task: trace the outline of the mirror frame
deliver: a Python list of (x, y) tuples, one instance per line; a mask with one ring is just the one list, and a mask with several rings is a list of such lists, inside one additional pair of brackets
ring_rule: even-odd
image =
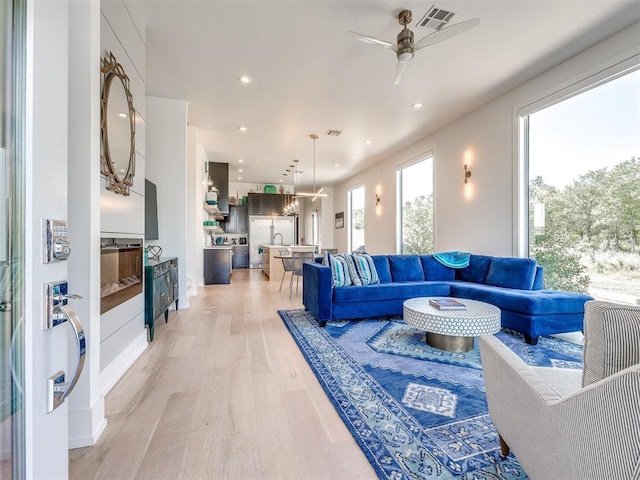
[[(133, 184), (133, 179), (135, 175), (135, 112), (132, 95), (129, 86), (130, 81), (122, 66), (116, 59), (112, 52), (108, 52), (107, 56), (103, 57), (101, 63), (102, 82), (101, 101), (101, 174), (105, 174), (107, 181), (107, 189), (126, 196), (130, 194), (129, 189)], [(127, 170), (123, 177), (119, 176), (114, 166), (109, 147), (109, 138), (108, 131), (107, 110), (111, 86), (114, 81), (121, 82), (124, 89), (128, 106), (130, 123), (130, 150)]]

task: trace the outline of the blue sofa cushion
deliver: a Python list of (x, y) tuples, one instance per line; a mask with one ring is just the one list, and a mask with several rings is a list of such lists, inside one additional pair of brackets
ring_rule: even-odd
[(388, 283), (392, 282), (389, 260), (387, 255), (372, 255), (372, 259), (375, 265), (378, 276), (381, 283)]
[(533, 286), (532, 285), (532, 290), (540, 290), (544, 289), (544, 269), (541, 265), (537, 265), (536, 270)]
[(455, 275), (457, 280), (481, 284), (485, 283), (486, 276), (490, 266), (493, 257), (482, 255), (472, 255), (470, 257), (469, 266), (465, 268), (455, 270)]
[(496, 257), (491, 260), (484, 284), (516, 289), (531, 290), (533, 285), (536, 272), (536, 261), (529, 258), (506, 258)]
[(583, 313), (584, 309), (584, 303), (593, 297), (581, 293), (546, 290), (531, 291), (485, 285), (481, 285), (462, 282), (451, 282), (451, 296), (481, 301), (494, 305), (501, 309), (517, 312), (526, 312), (529, 316), (544, 315)]
[(424, 274), (424, 279), (428, 281), (453, 281), (455, 278), (455, 270), (444, 265), (440, 262), (432, 255), (422, 255), (420, 258)]
[(417, 282), (389, 283), (383, 283), (365, 286), (355, 287), (335, 287), (333, 290), (333, 303), (340, 303), (385, 301), (399, 299), (403, 300), (410, 298), (428, 296), (450, 296), (450, 285), (446, 282), (426, 282), (422, 280)]
[(389, 262), (391, 273), (392, 282), (424, 281), (425, 278), (420, 259), (417, 255), (389, 255)]

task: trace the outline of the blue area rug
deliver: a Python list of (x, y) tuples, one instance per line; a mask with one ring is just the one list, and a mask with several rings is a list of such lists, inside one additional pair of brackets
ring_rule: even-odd
[[(528, 478), (514, 456), (500, 457), (498, 435), (489, 417), (478, 346), (466, 353), (449, 353), (431, 347), (424, 342), (424, 333), (406, 324), (398, 317), (357, 321), (328, 322), (325, 328), (319, 327), (312, 315), (302, 309), (278, 312), (338, 412), (380, 478), (397, 480), (434, 478), (441, 479), (524, 479)], [(582, 368), (582, 346), (551, 337), (541, 337), (537, 346), (527, 345), (519, 334), (505, 329), (497, 336), (529, 365), (563, 368)]]

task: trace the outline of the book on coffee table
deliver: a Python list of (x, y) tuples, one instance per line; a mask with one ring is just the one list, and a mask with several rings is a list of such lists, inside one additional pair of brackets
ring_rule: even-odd
[(448, 298), (439, 298), (437, 299), (430, 299), (429, 302), (431, 305), (441, 310), (463, 310), (467, 307), (462, 303), (454, 299)]

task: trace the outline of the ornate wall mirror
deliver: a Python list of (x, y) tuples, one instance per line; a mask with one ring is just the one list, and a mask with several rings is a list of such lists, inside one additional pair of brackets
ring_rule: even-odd
[(107, 177), (107, 189), (119, 194), (129, 195), (129, 187), (133, 185), (133, 178), (135, 174), (135, 110), (133, 104), (133, 98), (129, 88), (129, 78), (125, 73), (122, 65), (117, 62), (113, 53), (109, 52), (108, 56), (102, 58), (101, 66), (102, 78), (101, 111), (101, 173)]

